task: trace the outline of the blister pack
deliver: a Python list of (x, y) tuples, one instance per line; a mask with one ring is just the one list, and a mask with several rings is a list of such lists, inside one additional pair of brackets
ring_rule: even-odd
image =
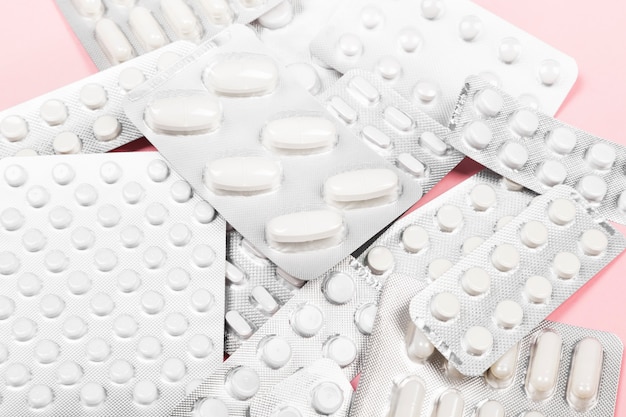
[(307, 367), (297, 371), (280, 383), (268, 394), (252, 401), (250, 407), (250, 417), (316, 417), (321, 415), (341, 417), (347, 415), (353, 392), (352, 386), (337, 364), (333, 361), (328, 359), (320, 359)]
[(413, 325), (409, 313), (409, 296), (420, 290), (411, 275), (393, 274), (385, 283), (373, 332), (369, 339), (368, 354), (350, 412), (352, 417), (402, 416), (431, 417), (539, 417), (572, 415), (592, 417), (613, 416), (617, 394), (623, 346), (619, 338), (612, 334), (548, 321), (544, 321), (512, 348), (481, 376), (467, 377), (459, 374)]
[(220, 365), (223, 359), (224, 221), (208, 203), (193, 195), (191, 187), (174, 172), (156, 152), (69, 156), (45, 156), (3, 159), (0, 163), (0, 191), (3, 197), (0, 210), (0, 371), (0, 416), (31, 416), (164, 416), (184, 397), (185, 385)]
[(250, 23), (283, 0), (56, 0), (58, 6), (97, 67), (102, 70), (165, 46), (172, 41), (181, 40), (196, 42), (210, 38), (233, 23)]
[(224, 216), (229, 223), (277, 265), (291, 275), (306, 280), (320, 276), (400, 215), (422, 196), (419, 181), (384, 160), (326, 112), (323, 106), (280, 67), (250, 29), (237, 25), (224, 32), (211, 43), (204, 44), (185, 60), (132, 92), (125, 103), (127, 115), (191, 185)]
[(353, 0), (339, 10), (311, 44), (312, 54), (342, 73), (356, 68), (371, 70), (428, 114), (443, 124), (447, 123), (464, 80), (468, 74), (479, 74), (530, 102), (537, 103), (546, 113), (555, 114), (577, 78), (577, 65), (573, 59), (470, 1), (444, 0), (388, 0), (375, 2)]
[[(441, 353), (464, 375), (475, 376), (482, 373), (534, 328), (555, 309), (623, 251), (626, 246), (626, 239), (591, 208), (577, 192), (569, 187), (560, 185), (553, 188), (547, 193), (536, 197), (526, 210), (489, 238), (480, 246), (453, 266), (412, 300), (410, 313), (415, 323), (427, 336)], [(463, 283), (477, 281), (488, 282), (479, 289)]]
[(122, 65), (85, 78), (72, 84), (0, 112), (0, 158), (14, 155), (23, 156), (51, 154), (103, 153), (121, 146), (143, 136), (125, 115), (122, 105), (122, 100), (126, 93), (161, 70), (165, 69), (191, 51), (195, 45), (189, 42), (181, 41)]
[(336, 83), (318, 97), (337, 118), (346, 124), (365, 143), (386, 159), (418, 180), (425, 194), (462, 160), (464, 156), (446, 143), (449, 130), (420, 110), (418, 106), (405, 99), (392, 88), (381, 80), (375, 74), (360, 70), (354, 70), (347, 73)]
[(237, 350), (212, 374), (203, 381), (173, 412), (172, 417), (246, 417), (251, 402), (268, 394), (282, 381), (300, 368), (305, 367), (322, 358), (331, 359), (339, 365), (348, 379), (352, 379), (359, 372), (367, 342), (367, 336), (372, 330), (380, 284), (370, 273), (353, 258), (349, 256), (323, 277), (309, 282)]
[(451, 129), (450, 144), (478, 162), (539, 193), (543, 193), (558, 184), (565, 184), (576, 188), (589, 203), (610, 220), (626, 225), (626, 148), (570, 126), (539, 111), (529, 108), (502, 90), (494, 87), (478, 77), (468, 77), (459, 97), (456, 108), (450, 122)]

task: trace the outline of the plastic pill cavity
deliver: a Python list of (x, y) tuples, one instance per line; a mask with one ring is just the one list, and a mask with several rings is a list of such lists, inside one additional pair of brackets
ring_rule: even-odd
[(277, 88), (279, 72), (276, 63), (270, 58), (264, 55), (246, 54), (241, 54), (237, 55), (230, 55), (222, 57), (208, 68), (203, 76), (204, 83), (208, 89), (218, 95), (234, 97), (243, 97), (262, 96), (272, 92)]
[(422, 362), (428, 359), (434, 351), (434, 346), (423, 333), (423, 332), (416, 327), (413, 322), (409, 322), (409, 327), (406, 333), (406, 348), (407, 354), (411, 360), (418, 362)]
[(268, 336), (261, 341), (258, 348), (261, 358), (265, 363), (268, 366), (273, 369), (278, 369), (286, 365), (289, 361), (291, 359), (292, 351), (290, 344), (285, 338), (278, 336)]
[(258, 374), (251, 368), (240, 366), (240, 367), (233, 369), (227, 376), (226, 380), (227, 388), (231, 395), (235, 398), (242, 401), (250, 398), (255, 395), (260, 387), (260, 380)]
[(568, 404), (578, 412), (585, 412), (591, 409), (597, 404), (602, 373), (603, 361), (604, 355), (601, 343), (595, 338), (591, 337), (587, 337), (576, 344), (573, 352), (566, 393), (566, 397)]
[(324, 346), (325, 354), (326, 357), (336, 362), (339, 366), (343, 368), (353, 363), (358, 353), (356, 344), (350, 338), (343, 336), (335, 336), (327, 341)]
[(327, 179), (324, 184), (324, 198), (327, 203), (331, 205), (343, 208), (356, 208), (377, 206), (390, 203), (397, 200), (399, 192), (399, 180), (396, 173), (388, 169), (363, 169), (339, 174)]
[(230, 24), (233, 20), (233, 13), (227, 1), (225, 0), (200, 0), (199, 3), (203, 8), (207, 18), (211, 24), (218, 26), (224, 26)]
[(495, 204), (497, 200), (495, 192), (491, 186), (486, 184), (478, 184), (471, 190), (470, 195), (470, 199), (473, 206), (477, 211), (484, 211), (490, 208)]
[(298, 309), (292, 314), (290, 322), (293, 329), (296, 333), (303, 337), (312, 337), (320, 330), (324, 323), (324, 316), (322, 311), (316, 306), (309, 304), (305, 304), (298, 307)]
[(516, 344), (492, 365), (486, 373), (485, 378), (488, 383), (495, 388), (505, 388), (511, 385), (515, 376), (519, 353), (520, 344)]
[(276, 150), (287, 153), (307, 154), (319, 152), (331, 149), (337, 142), (338, 137), (336, 127), (332, 122), (322, 117), (304, 116), (279, 119), (269, 122), (264, 128), (261, 134), (262, 143), (269, 149)]
[(558, 376), (561, 354), (562, 341), (561, 336), (557, 333), (549, 330), (543, 332), (538, 335), (531, 349), (531, 353), (525, 383), (526, 394), (534, 401), (541, 401), (553, 395), (558, 380)]
[(337, 384), (330, 382), (322, 382), (313, 389), (311, 400), (311, 406), (319, 413), (323, 415), (329, 415), (334, 413), (339, 410), (344, 400), (342, 390)]
[(440, 395), (435, 406), (433, 417), (462, 417), (464, 408), (464, 401), (463, 397), (459, 391), (455, 389), (448, 389)]
[(355, 284), (354, 280), (350, 275), (343, 273), (335, 273), (328, 276), (325, 280), (322, 286), (322, 290), (327, 300), (332, 303), (337, 305), (344, 304), (350, 301), (354, 295), (355, 289)]
[(215, 97), (208, 94), (197, 93), (190, 95), (168, 97), (154, 100), (147, 105), (144, 115), (144, 119), (147, 126), (156, 132), (161, 132), (174, 135), (192, 135), (210, 132), (218, 128), (221, 122), (222, 114), (221, 106), (219, 102)]
[(616, 157), (616, 151), (614, 147), (606, 143), (596, 143), (587, 150), (585, 157), (587, 164), (593, 169), (602, 170), (606, 170), (610, 169), (613, 165), (615, 161)]

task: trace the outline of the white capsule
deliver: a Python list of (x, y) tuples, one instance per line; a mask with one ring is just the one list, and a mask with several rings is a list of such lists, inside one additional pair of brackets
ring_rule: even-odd
[(601, 343), (596, 339), (592, 337), (587, 337), (576, 344), (573, 352), (566, 394), (567, 403), (578, 412), (585, 412), (595, 406), (598, 400), (599, 391), (603, 365), (603, 349)]
[(288, 244), (319, 243), (325, 245), (334, 245), (338, 243), (343, 239), (344, 227), (343, 219), (341, 215), (331, 210), (316, 210), (312, 211), (298, 212), (275, 217), (266, 224), (265, 231), (268, 242), (278, 244)]
[(279, 162), (273, 160), (265, 157), (229, 157), (212, 161), (206, 164), (204, 171), (203, 179), (205, 186), (217, 193), (250, 195), (268, 192), (274, 190), (279, 187), (282, 179), (282, 168)]
[(270, 122), (264, 127), (261, 133), (261, 141), (267, 148), (288, 153), (300, 153), (309, 154), (328, 150), (336, 145), (338, 137), (337, 130), (335, 124), (326, 118), (309, 116), (299, 116), (279, 119)]
[(502, 109), (504, 102), (501, 94), (496, 90), (492, 88), (485, 88), (477, 93), (474, 97), (474, 106), (476, 110), (482, 114), (487, 117), (494, 117), (498, 115)]
[(135, 7), (129, 12), (128, 19), (128, 23), (133, 32), (145, 50), (150, 51), (160, 48), (169, 42), (163, 30), (150, 11), (143, 7)]
[[(369, 125), (365, 126), (361, 132), (362, 137), (377, 148), (382, 149), (388, 149), (391, 145), (392, 142), (389, 136), (374, 126)], [(411, 154), (401, 154), (403, 155), (407, 155), (411, 158)], [(400, 160), (400, 155), (397, 159)]]
[(500, 389), (510, 386), (514, 379), (516, 371), (516, 369), (519, 353), (520, 344), (517, 343), (496, 361), (486, 372), (485, 378), (488, 383), (495, 388)]
[(505, 417), (505, 412), (504, 408), (501, 403), (496, 401), (490, 400), (481, 405), (478, 409), (476, 413), (476, 417)]
[(144, 120), (149, 128), (155, 131), (173, 135), (191, 135), (211, 132), (219, 127), (222, 119), (222, 109), (219, 100), (215, 97), (208, 94), (197, 93), (192, 95), (178, 96), (156, 99), (149, 103), (144, 114)]
[(209, 22), (216, 26), (222, 26), (229, 25), (233, 20), (233, 12), (230, 7), (226, 0), (200, 0), (199, 2), (203, 9)]
[(404, 229), (401, 236), (401, 239), (404, 249), (411, 253), (417, 253), (423, 249), (428, 245), (429, 240), (429, 236), (427, 231), (423, 227), (416, 225), (412, 225)]
[(283, 1), (274, 7), (264, 14), (258, 17), (257, 22), (263, 26), (269, 29), (277, 29), (285, 26), (292, 21), (294, 14), (293, 6), (290, 1)]
[(350, 171), (336, 175), (327, 179), (324, 184), (324, 199), (328, 204), (344, 208), (361, 207), (369, 207), (381, 205), (396, 201), (400, 192), (399, 185), (399, 181), (396, 173), (388, 169), (362, 169), (360, 170)]
[(202, 36), (202, 27), (192, 10), (184, 0), (160, 0), (161, 9), (167, 21), (179, 38), (186, 40), (199, 40)]
[(240, 313), (235, 310), (232, 310), (225, 313), (225, 320), (230, 329), (236, 333), (241, 339), (248, 339), (254, 332), (254, 328)]
[(464, 128), (463, 133), (463, 138), (466, 143), (471, 147), (477, 150), (481, 150), (487, 147), (491, 143), (493, 136), (492, 131), (486, 123), (482, 121), (474, 121)]
[(132, 47), (128, 40), (117, 24), (108, 18), (102, 18), (96, 23), (95, 34), (97, 40), (107, 57), (113, 64), (117, 64), (125, 62), (131, 59), (135, 55)]
[(463, 215), (461, 211), (458, 207), (451, 205), (443, 205), (437, 212), (436, 217), (440, 230), (444, 232), (452, 232), (459, 228), (463, 222)]
[(491, 260), (494, 267), (499, 270), (503, 272), (507, 272), (511, 270), (516, 268), (519, 264), (519, 253), (517, 249), (512, 244), (504, 244), (498, 245), (492, 253)]
[(277, 88), (279, 77), (279, 70), (274, 60), (267, 56), (255, 54), (239, 54), (226, 56), (209, 66), (203, 76), (204, 83), (208, 89), (218, 95), (234, 97), (246, 97), (261, 96), (272, 93)]
[(488, 273), (483, 269), (478, 267), (474, 267), (467, 270), (463, 275), (461, 279), (461, 284), (464, 291), (468, 294), (472, 296), (476, 296), (481, 295), (485, 293), (489, 290), (490, 286), (490, 277)]
[(560, 155), (566, 155), (572, 152), (577, 142), (577, 138), (575, 132), (571, 129), (562, 127), (558, 127), (553, 130), (549, 131), (546, 137), (546, 142), (549, 148), (554, 152)]
[(603, 170), (609, 170), (615, 162), (616, 156), (616, 151), (615, 147), (607, 143), (600, 142), (595, 144), (588, 149), (585, 156), (586, 161), (592, 169)]
[(538, 221), (530, 221), (521, 228), (520, 232), (520, 236), (521, 240), (527, 247), (532, 248), (536, 248), (545, 244), (548, 239), (548, 233), (547, 229), (544, 224)]
[(545, 331), (538, 335), (532, 347), (525, 383), (526, 394), (534, 401), (541, 401), (553, 395), (558, 379), (561, 354), (562, 342), (561, 336), (557, 333), (552, 331)]
[(317, 334), (324, 324), (324, 316), (322, 311), (317, 306), (310, 304), (305, 304), (298, 306), (291, 316), (290, 321), (292, 329), (298, 334), (303, 337), (311, 337)]
[(414, 375), (410, 375), (394, 385), (388, 417), (404, 417), (409, 416), (414, 417), (418, 417), (422, 416), (422, 410), (426, 389), (422, 380)]
[(411, 154), (407, 153), (400, 153), (397, 158), (397, 162), (398, 166), (410, 174), (418, 178), (423, 178), (426, 174), (427, 169), (425, 165)]
[(570, 200), (564, 199), (556, 199), (550, 203), (548, 211), (548, 216), (552, 222), (556, 224), (561, 226), (566, 225), (570, 223), (575, 220), (576, 214), (576, 208), (574, 204)]
[(462, 417), (464, 409), (464, 400), (461, 392), (455, 389), (446, 389), (439, 397), (435, 406), (433, 417)]
[(104, 12), (104, 6), (101, 0), (71, 0), (78, 13), (85, 17), (87, 17), (95, 20), (100, 18)]

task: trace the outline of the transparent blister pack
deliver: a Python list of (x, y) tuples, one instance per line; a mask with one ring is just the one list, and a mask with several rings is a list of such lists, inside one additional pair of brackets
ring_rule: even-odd
[(447, 123), (464, 80), (468, 74), (479, 74), (530, 102), (537, 103), (546, 113), (555, 114), (577, 78), (577, 65), (573, 59), (470, 1), (442, 0), (388, 0), (376, 2), (353, 0), (339, 10), (311, 44), (312, 54), (343, 74), (352, 69), (366, 69), (377, 73), (381, 79), (396, 89), (405, 97), (420, 106), (423, 111), (442, 123)]
[(386, 159), (417, 179), (425, 194), (462, 160), (465, 156), (447, 144), (448, 129), (427, 115), (416, 105), (403, 98), (391, 86), (387, 85), (374, 74), (366, 71), (354, 70), (348, 72), (336, 83), (318, 97), (337, 118), (346, 124), (365, 143)]
[(432, 346), (421, 332), (414, 327), (409, 314), (409, 298), (420, 290), (419, 284), (410, 276), (394, 273), (386, 282), (381, 297), (373, 331), (369, 341), (367, 357), (350, 412), (352, 417), (402, 416), (431, 417), (540, 417), (572, 415), (594, 417), (612, 416), (615, 408), (623, 348), (622, 342), (614, 334), (547, 321), (542, 322), (504, 355), (482, 375), (471, 377), (463, 376)]
[(327, 359), (321, 359), (298, 371), (281, 382), (268, 394), (252, 401), (250, 407), (250, 417), (316, 417), (321, 415), (338, 417), (347, 416), (348, 409), (352, 398), (353, 390), (349, 381), (335, 362)]
[(172, 417), (184, 417), (247, 416), (251, 402), (268, 394), (282, 381), (297, 370), (325, 357), (335, 361), (348, 379), (354, 378), (360, 370), (367, 343), (367, 337), (372, 330), (380, 284), (375, 278), (353, 258), (348, 257), (322, 278), (308, 282), (284, 306), (238, 349), (212, 374), (202, 381), (190, 395), (173, 410)]
[(204, 39), (208, 39), (234, 23), (246, 24), (251, 22), (283, 0), (56, 0), (58, 6), (73, 30), (89, 54), (95, 65), (101, 70), (126, 62), (136, 57), (163, 47), (173, 41), (184, 40), (197, 43)]
[(0, 414), (6, 416), (102, 416), (123, 415), (131, 417), (165, 415), (184, 397), (185, 385), (219, 366), (223, 358), (224, 241), (225, 223), (208, 203), (193, 195), (191, 187), (174, 172), (156, 152), (69, 156), (44, 156), (3, 159), (0, 163), (2, 203), (0, 209), (0, 373)]
[[(570, 187), (559, 185), (545, 194), (537, 196), (526, 209), (467, 256), (459, 261), (412, 300), (410, 313), (417, 327), (422, 329), (438, 350), (464, 375), (475, 376), (481, 374), (551, 313), (555, 309), (623, 251), (626, 246), (626, 239), (589, 206), (577, 192)], [(472, 286), (462, 285), (481, 277), (489, 283), (478, 291)]]
[(491, 85), (478, 77), (472, 76), (467, 79), (450, 122), (451, 129), (450, 144), (471, 158), (536, 192), (543, 193), (559, 183), (576, 188), (586, 200), (608, 219), (626, 225), (626, 148), (622, 146), (597, 137), (559, 121), (539, 111), (527, 107), (521, 102), (502, 90)]
[(0, 112), (0, 157), (57, 154), (104, 153), (144, 136), (128, 119), (123, 110), (122, 101), (127, 92), (175, 62), (194, 49), (194, 44), (181, 41), (122, 65), (90, 76), (74, 83)]
[(127, 114), (183, 177), (187, 179), (197, 192), (214, 206), (234, 228), (277, 265), (291, 275), (305, 280), (317, 278), (404, 212), (422, 196), (419, 182), (380, 157), (325, 111), (323, 106), (280, 67), (250, 29), (243, 26), (234, 26), (215, 39), (219, 47), (211, 43), (204, 44), (178, 65), (133, 91), (125, 105)]

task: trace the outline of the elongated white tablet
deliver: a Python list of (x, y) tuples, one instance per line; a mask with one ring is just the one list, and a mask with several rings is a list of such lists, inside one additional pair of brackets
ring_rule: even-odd
[(573, 353), (566, 394), (567, 401), (577, 412), (584, 412), (592, 408), (597, 403), (602, 372), (603, 358), (603, 349), (601, 343), (596, 339), (592, 337), (587, 337), (577, 343)]
[(499, 389), (508, 387), (513, 381), (515, 374), (519, 353), (519, 343), (515, 345), (494, 363), (488, 370), (486, 374), (486, 381), (495, 388)]
[(188, 4), (183, 0), (160, 0), (161, 9), (168, 23), (180, 38), (186, 40), (197, 40), (201, 38), (202, 34), (202, 27)]
[(343, 219), (341, 215), (331, 210), (315, 210), (313, 211), (307, 211), (291, 213), (273, 218), (266, 224), (266, 237), (268, 241), (280, 244), (299, 243), (304, 243), (330, 239), (337, 243), (342, 238), (343, 230)]
[(394, 201), (398, 198), (399, 191), (399, 180), (395, 172), (387, 169), (362, 169), (338, 174), (327, 179), (324, 185), (324, 198), (326, 202), (332, 205), (343, 205), (357, 203), (359, 207), (385, 204)]
[(150, 11), (143, 7), (134, 7), (129, 13), (128, 22), (131, 29), (146, 51), (151, 51), (160, 48), (169, 42), (163, 30)]
[(233, 13), (227, 1), (225, 0), (198, 0), (204, 11), (208, 21), (212, 24), (217, 26), (221, 26), (230, 24), (233, 20)]
[(218, 128), (221, 122), (222, 114), (222, 109), (218, 99), (212, 95), (200, 93), (190, 95), (158, 98), (149, 103), (144, 114), (144, 120), (147, 126), (156, 132), (161, 132), (174, 135), (189, 135), (205, 133), (212, 131)]
[(110, 61), (115, 64), (118, 64), (130, 60), (134, 55), (134, 50), (126, 37), (117, 24), (108, 18), (102, 18), (97, 23), (95, 29), (95, 35), (97, 40)]
[(281, 307), (276, 300), (268, 291), (265, 287), (261, 286), (257, 286), (252, 289), (251, 294), (251, 298), (254, 302), (259, 310), (265, 314), (272, 315)]
[(462, 395), (457, 389), (446, 389), (440, 396), (437, 401), (434, 412), (433, 417), (462, 417), (464, 408), (464, 400)]
[(407, 353), (410, 359), (417, 362), (422, 362), (428, 359), (434, 351), (434, 346), (421, 330), (416, 327), (412, 320), (410, 321), (406, 336), (406, 345)]
[(504, 408), (501, 403), (491, 400), (486, 402), (480, 406), (476, 413), (476, 417), (505, 417), (505, 412)]
[(553, 331), (543, 331), (537, 338), (532, 349), (525, 384), (526, 394), (534, 401), (540, 401), (549, 397), (553, 394), (558, 380), (559, 368), (561, 355), (562, 341), (561, 336), (557, 333)]
[(104, 6), (101, 0), (71, 0), (78, 13), (85, 17), (96, 19), (100, 18), (104, 12)]
[(327, 150), (333, 147), (337, 142), (338, 135), (336, 127), (334, 123), (322, 117), (304, 116), (298, 116), (274, 120), (268, 123), (263, 129), (261, 136), (262, 142), (267, 148), (285, 152), (306, 153), (312, 153)]
[(240, 313), (234, 310), (230, 310), (225, 315), (225, 320), (227, 325), (242, 339), (247, 339), (253, 334), (255, 329), (252, 326)]
[(218, 193), (241, 194), (261, 193), (270, 191), (277, 188), (280, 184), (282, 175), (282, 169), (280, 163), (271, 159), (263, 157), (228, 157), (209, 162), (205, 167), (204, 172), (204, 183), (210, 189)]
[(274, 60), (267, 56), (256, 54), (234, 54), (224, 56), (208, 68), (205, 73), (203, 79), (206, 86), (209, 90), (219, 95), (237, 97), (245, 97), (260, 96), (268, 94), (274, 91), (278, 84), (279, 76), (278, 68)]
[(395, 385), (391, 401), (391, 409), (388, 415), (390, 417), (406, 417), (404, 416), (418, 417), (422, 416), (422, 407), (426, 391), (423, 381), (418, 377), (414, 375), (410, 375)]

